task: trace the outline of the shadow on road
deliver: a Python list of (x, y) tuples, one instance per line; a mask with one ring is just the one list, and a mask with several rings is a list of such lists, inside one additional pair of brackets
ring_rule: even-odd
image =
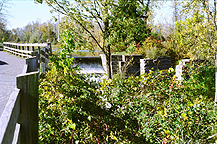
[(9, 64), (5, 62), (0, 60), (0, 65), (7, 65)]

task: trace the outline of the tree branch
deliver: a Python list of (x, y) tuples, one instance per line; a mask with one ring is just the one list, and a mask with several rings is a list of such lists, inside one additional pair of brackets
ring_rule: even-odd
[(217, 24), (216, 20), (217, 12), (217, 4), (216, 0), (214, 0), (214, 19), (215, 29), (217, 32)]
[(96, 7), (96, 3), (99, 7), (99, 3), (97, 2), (95, 1), (97, 0), (94, 0), (94, 4), (95, 6), (94, 10), (97, 14), (97, 15), (100, 19), (101, 21), (102, 19), (102, 18), (96, 9), (97, 5)]
[[(101, 25), (98, 20), (98, 18), (101, 18), (99, 17), (97, 18), (93, 13), (94, 12), (92, 12), (83, 4), (82, 3), (83, 8), (93, 16), (97, 22), (97, 23), (99, 26), (101, 31), (104, 32), (104, 31)], [(94, 11), (98, 11), (95, 9), (94, 7)], [(78, 1), (82, 2), (80, 0)], [(98, 14), (97, 13), (97, 15), (98, 15)]]
[(89, 35), (90, 33), (90, 35), (97, 44), (99, 47), (103, 52), (104, 53), (105, 53), (105, 49), (102, 47), (101, 46), (97, 40), (89, 30), (77, 19), (73, 16), (72, 16), (69, 14), (68, 13), (65, 9), (65, 8), (60, 5), (57, 1), (58, 0), (54, 0), (54, 1), (58, 6), (60, 8), (65, 12), (64, 14), (70, 17), (74, 20), (75, 20), (75, 22), (79, 24)]

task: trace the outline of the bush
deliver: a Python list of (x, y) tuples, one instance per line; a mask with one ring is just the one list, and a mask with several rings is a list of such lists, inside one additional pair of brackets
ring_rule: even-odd
[(124, 130), (118, 129), (118, 125), (116, 125), (117, 130), (111, 130), (116, 132), (117, 139), (122, 142), (128, 138), (128, 142), (141, 143), (160, 143), (164, 141), (178, 143), (182, 142), (187, 143), (191, 142), (194, 143), (203, 143), (214, 142), (214, 139), (209, 139), (207, 138), (216, 132), (216, 112), (213, 107), (214, 103), (209, 100), (199, 97), (193, 93), (189, 93), (188, 86), (191, 81), (187, 82), (182, 85), (178, 84), (174, 79), (167, 75), (161, 75), (164, 73), (170, 74), (170, 71), (162, 71), (158, 73), (151, 72), (143, 77), (132, 78), (132, 77), (126, 80), (118, 78), (119, 79), (110, 80), (111, 82), (104, 85), (106, 87), (100, 87), (105, 100), (112, 105), (110, 109), (115, 116), (121, 119)]
[(213, 24), (208, 21), (201, 13), (195, 12), (194, 12), (192, 17), (191, 18), (187, 18), (182, 21), (180, 20), (175, 23), (176, 24), (175, 28), (174, 33), (170, 35), (170, 38), (168, 42), (167, 40), (167, 44), (168, 50), (175, 52), (178, 60), (185, 58), (196, 59), (215, 59), (216, 47), (217, 40), (216, 37), (216, 31)]
[(185, 77), (184, 75), (185, 80), (184, 82), (186, 86), (186, 91), (187, 89), (189, 94), (190, 93), (195, 95), (198, 97), (202, 96), (201, 97), (209, 99), (212, 101), (214, 101), (215, 89), (215, 67), (212, 61), (202, 60), (197, 60), (193, 61), (192, 61), (186, 65), (185, 70), (184, 69)]
[(64, 57), (65, 56), (60, 55), (60, 57), (54, 56), (51, 58), (50, 69), (42, 79), (41, 78), (39, 91), (40, 95), (39, 100), (39, 119), (40, 117), (39, 126), (39, 137), (40, 143), (70, 143), (74, 140), (85, 140), (85, 134), (87, 129), (89, 129), (88, 124), (88, 116), (91, 116), (88, 111), (94, 111), (94, 105), (96, 102), (97, 98), (95, 94), (97, 84), (92, 84), (88, 79), (82, 75), (78, 75), (76, 71), (79, 69), (77, 67), (71, 68), (71, 63), (73, 63), (73, 59)]
[(143, 55), (147, 58), (151, 58), (154, 59), (160, 56), (165, 56), (167, 51), (167, 48), (166, 48), (161, 40), (156, 40), (155, 38), (151, 37), (147, 37), (145, 41), (143, 42), (141, 46), (137, 45), (137, 49), (134, 53), (138, 54), (142, 54)]
[[(99, 88), (96, 84), (91, 83), (83, 76), (76, 74), (76, 68), (70, 68), (70, 59), (64, 58), (64, 60), (58, 57), (54, 57), (50, 65), (50, 69), (40, 83), (40, 108), (39, 139), (40, 143), (163, 143), (214, 143), (217, 137), (213, 135), (217, 132), (217, 121), (216, 111), (214, 108), (214, 104), (211, 100), (206, 98), (206, 93), (202, 93), (198, 97), (198, 93), (190, 92), (189, 85), (196, 83), (194, 81), (204, 80), (194, 76), (194, 72), (190, 75), (191, 79), (187, 80), (181, 84), (177, 82), (173, 76), (174, 73), (172, 68), (156, 72), (151, 71), (150, 73), (141, 76), (125, 78), (117, 75), (112, 79), (102, 81)], [(197, 85), (198, 91), (204, 88), (204, 86)], [(204, 85), (207, 87), (210, 85)]]

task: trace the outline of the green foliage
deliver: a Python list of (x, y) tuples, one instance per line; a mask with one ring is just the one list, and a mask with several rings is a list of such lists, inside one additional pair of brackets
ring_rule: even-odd
[[(72, 36), (74, 40), (73, 41), (73, 42), (75, 46), (75, 50), (82, 50), (86, 49), (90, 50), (94, 50), (98, 49), (97, 46), (97, 45), (94, 40), (90, 38), (90, 36), (86, 33), (82, 27), (73, 22), (70, 18), (64, 17), (61, 22), (59, 26), (60, 26), (60, 33), (61, 35), (65, 35), (66, 38)], [(92, 31), (94, 36), (97, 37), (100, 42), (103, 41), (99, 37), (100, 33), (98, 32), (100, 31), (94, 30), (98, 28), (94, 28), (94, 24), (90, 22), (86, 22), (88, 23), (85, 23), (87, 28)], [(60, 44), (65, 44), (65, 42), (67, 39), (60, 41)]]
[(56, 24), (55, 24), (50, 21), (45, 23), (41, 23), (37, 21), (35, 22), (29, 23), (29, 24), (22, 28), (18, 28), (10, 30), (8, 36), (9, 34), (8, 39), (7, 41), (27, 43), (36, 43), (49, 42), (56, 43), (57, 39), (57, 34)]
[[(185, 81), (181, 84), (173, 78), (174, 71), (172, 68), (156, 72), (150, 71), (150, 73), (135, 77), (130, 77), (126, 79), (117, 75), (112, 79), (104, 80), (100, 83), (100, 87), (88, 81), (84, 76), (76, 74), (76, 68), (70, 68), (71, 59), (60, 55), (60, 57), (53, 57), (50, 65), (50, 69), (40, 83), (40, 116), (39, 131), (40, 135), (39, 139), (41, 143), (160, 143), (164, 142), (173, 143), (214, 143), (217, 136), (213, 136), (217, 131), (217, 122), (216, 111), (214, 108), (214, 104), (211, 99), (211, 93), (201, 92), (204, 88), (211, 89), (209, 85), (204, 85), (196, 84), (196, 82), (205, 83), (214, 83), (214, 80), (208, 75), (203, 75), (206, 70), (213, 73), (213, 69), (209, 69), (210, 65), (205, 65), (200, 67), (201, 72), (201, 76), (195, 76), (199, 72), (194, 70), (190, 73), (190, 79)], [(192, 85), (196, 85), (196, 92)], [(203, 80), (202, 76), (206, 77)]]
[[(212, 101), (210, 104), (210, 99), (204, 99), (210, 94), (202, 93), (204, 98), (199, 97), (196, 93), (190, 93), (188, 92), (194, 89), (189, 89), (189, 85), (191, 85), (191, 80), (181, 85), (168, 75), (161, 75), (165, 73), (169, 74), (172, 69), (168, 71), (160, 71), (161, 74), (152, 72), (142, 78), (130, 78), (127, 80), (121, 79), (123, 80), (118, 79), (110, 80), (111, 82), (105, 84), (103, 88), (104, 98), (108, 99), (108, 101), (113, 106), (110, 108), (114, 110), (114, 115), (123, 119), (126, 123), (124, 130), (129, 130), (130, 132), (138, 137), (131, 137), (131, 141), (137, 139), (136, 143), (147, 141), (149, 143), (160, 143), (165, 139), (169, 142), (173, 142), (178, 143), (182, 142), (186, 143), (190, 142), (197, 143), (206, 143), (210, 141), (206, 139), (217, 131), (215, 119), (216, 120), (215, 112)], [(123, 140), (131, 136), (126, 136), (123, 132), (118, 135), (119, 139)], [(204, 86), (198, 85), (197, 88), (198, 91), (203, 90)], [(209, 83), (214, 82), (213, 79), (209, 79)], [(215, 131), (211, 131), (214, 127)], [(115, 131), (120, 133), (120, 130)], [(206, 87), (210, 87), (207, 84)], [(214, 142), (214, 138), (211, 142)]]
[(141, 54), (143, 55), (147, 58), (151, 58), (154, 59), (160, 56), (165, 56), (167, 51), (167, 49), (164, 45), (162, 41), (163, 40), (158, 40), (151, 36), (149, 37), (147, 37), (144, 42), (143, 42), (141, 46), (139, 45), (137, 46), (136, 51), (133, 52), (137, 54)]
[[(107, 1), (98, 0), (94, 1), (90, 0), (77, 0), (74, 2), (67, 0), (55, 1), (57, 0), (46, 0), (46, 3), (51, 6), (53, 11), (59, 12), (65, 15), (65, 20), (62, 25), (67, 29), (63, 29), (72, 33), (75, 40), (75, 45), (82, 45), (76, 47), (84, 49), (96, 49), (96, 45), (100, 49), (103, 54), (105, 54), (106, 59), (107, 74), (108, 78), (111, 78), (111, 69), (110, 62), (111, 50), (119, 51), (126, 50), (131, 52), (132, 48), (132, 45), (134, 45), (145, 39), (149, 35), (150, 31), (147, 25), (147, 21), (149, 17), (151, 12), (150, 10), (152, 6), (151, 1), (139, 0), (120, 0), (116, 1), (112, 0), (105, 0)], [(41, 3), (42, 1), (38, 1)]]
[(5, 36), (4, 36), (1, 41), (1, 43), (6, 42), (7, 41), (7, 37)]
[(115, 51), (125, 51), (132, 52), (132, 50), (130, 46), (135, 45), (142, 42), (143, 41), (151, 34), (151, 30), (146, 23), (147, 19), (148, 18), (144, 18), (144, 12), (148, 12), (150, 8), (144, 5), (143, 5), (138, 1), (132, 0), (128, 1), (124, 0), (118, 0), (120, 9), (117, 9), (111, 12), (117, 17), (115, 17), (111, 19), (115, 19), (113, 24), (110, 30), (111, 32), (111, 36), (110, 41), (112, 46), (112, 50)]
[(208, 21), (204, 16), (204, 15), (199, 14), (199, 12), (194, 12), (194, 13), (193, 17), (185, 19), (184, 21), (179, 20), (181, 21), (176, 22), (176, 26), (174, 34), (171, 36), (171, 40), (167, 43), (168, 48), (172, 51), (175, 51), (179, 59), (185, 58), (196, 59), (204, 59), (208, 58), (213, 59), (216, 51), (216, 43), (217, 43), (215, 26)]
[[(132, 52), (142, 39), (147, 37), (145, 31), (149, 28), (140, 26), (147, 15), (142, 15), (150, 10), (148, 6), (139, 7), (139, 1), (97, 1), (83, 0), (72, 3), (68, 1), (58, 1), (48, 0), (48, 4), (53, 6), (54, 10), (60, 11), (66, 15), (68, 19), (65, 21), (67, 29), (62, 34), (62, 43), (63, 48), (59, 56), (53, 56), (50, 65), (50, 69), (40, 81), (39, 98), (40, 115), (39, 128), (39, 142), (42, 143), (167, 143), (216, 143), (217, 123), (216, 110), (213, 103), (214, 91), (214, 80), (213, 76), (214, 70), (213, 66), (207, 64), (189, 68), (189, 78), (181, 83), (175, 80), (174, 71), (172, 68), (156, 72), (150, 71), (150, 73), (135, 77), (124, 78), (117, 74), (113, 79), (103, 80), (100, 85), (90, 82), (89, 78), (83, 75), (79, 75), (79, 68), (73, 66), (73, 58), (68, 57), (72, 50), (76, 48), (97, 45), (109, 58), (111, 47), (116, 51), (122, 50), (128, 45), (128, 51)], [(174, 37), (167, 44), (169, 54), (179, 54), (180, 58), (188, 56), (193, 58), (200, 57), (199, 51), (206, 55), (209, 49), (208, 57), (214, 53), (211, 48), (215, 45), (207, 45), (204, 40), (209, 39), (204, 34), (211, 31), (213, 26), (202, 22), (206, 20), (197, 13), (193, 18), (178, 22)], [(166, 53), (166, 49), (162, 42), (155, 39), (151, 38), (145, 40), (143, 49), (144, 54), (149, 55), (153, 54), (153, 57)], [(95, 30), (99, 30), (102, 32), (94, 33)], [(98, 23), (98, 27), (93, 25)], [(145, 16), (144, 19), (139, 16)]]
[(75, 48), (74, 36), (70, 33), (72, 32), (66, 31), (64, 32), (60, 35), (60, 40), (62, 44), (63, 49), (63, 53), (64, 52), (69, 55), (69, 54), (73, 53), (72, 52)]
[(201, 97), (209, 99), (213, 101), (214, 101), (215, 89), (215, 67), (211, 61), (205, 61), (199, 60), (197, 61), (191, 61), (185, 68), (185, 72), (184, 70), (185, 75), (185, 79), (184, 83), (186, 83), (185, 85), (187, 86), (186, 91), (188, 91), (189, 94), (193, 94), (197, 95), (198, 98)]
[(40, 143), (68, 143), (74, 140), (85, 140), (86, 136), (88, 138), (85, 134), (88, 127), (88, 116), (91, 116), (87, 109), (91, 109), (97, 98), (95, 95), (95, 90), (97, 85), (93, 84), (85, 77), (76, 73), (80, 69), (77, 67), (73, 67), (73, 58), (68, 57), (68, 55), (73, 48), (65, 46), (59, 56), (55, 56), (55, 55), (51, 57), (50, 70), (41, 78), (39, 91), (40, 95), (40, 100), (39, 107), (40, 111), (39, 134)]
[(50, 64), (51, 70), (46, 74), (46, 78), (40, 82), (40, 105), (39, 103), (40, 110), (40, 121), (39, 125), (40, 137), (39, 135), (40, 142), (47, 143), (68, 143), (74, 139), (78, 140), (82, 138), (79, 133), (80, 131), (82, 135), (85, 133), (86, 123), (85, 121), (89, 115), (88, 112), (85, 112), (85, 109), (91, 106), (91, 100), (96, 99), (92, 96), (89, 95), (94, 95), (94, 91), (95, 87), (89, 84), (87, 80), (82, 76), (76, 74), (76, 68), (69, 68), (72, 63), (73, 59), (69, 59), (65, 57), (63, 58), (66, 60), (62, 60), (63, 57), (59, 58), (54, 56), (52, 59), (53, 62)]

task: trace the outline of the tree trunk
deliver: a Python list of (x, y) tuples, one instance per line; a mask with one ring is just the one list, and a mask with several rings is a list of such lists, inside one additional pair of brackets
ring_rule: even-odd
[(108, 79), (111, 79), (112, 78), (111, 73), (111, 56), (110, 45), (108, 45), (107, 48), (106, 55), (105, 53), (106, 58), (106, 62), (107, 74)]

